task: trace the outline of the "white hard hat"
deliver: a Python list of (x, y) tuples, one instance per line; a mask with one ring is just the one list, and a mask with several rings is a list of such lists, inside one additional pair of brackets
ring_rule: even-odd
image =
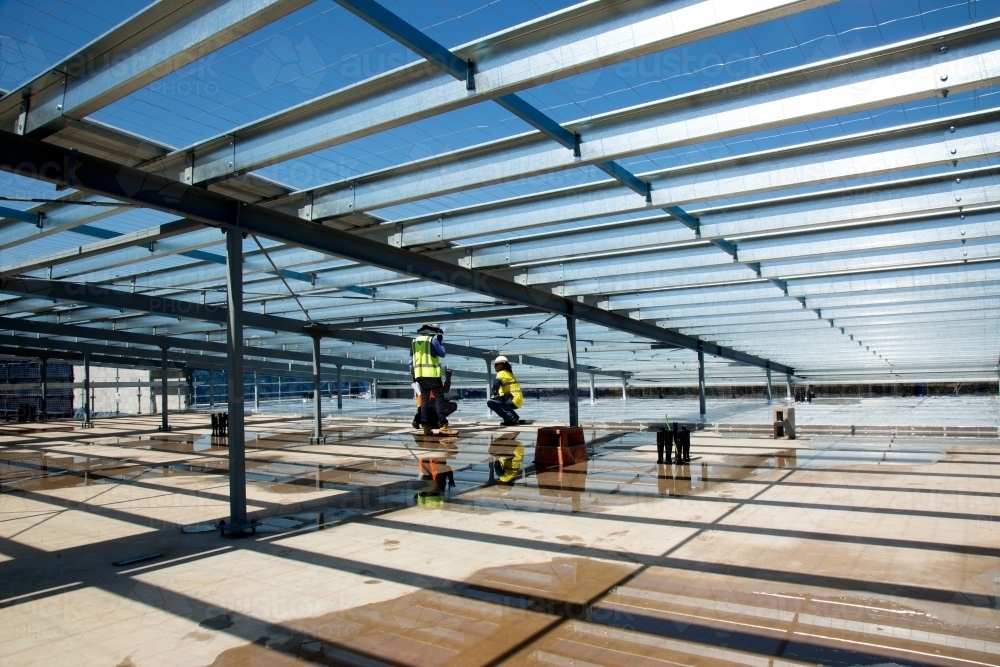
[(501, 363), (508, 363), (508, 359), (504, 356), (499, 356), (494, 360), (494, 364)]

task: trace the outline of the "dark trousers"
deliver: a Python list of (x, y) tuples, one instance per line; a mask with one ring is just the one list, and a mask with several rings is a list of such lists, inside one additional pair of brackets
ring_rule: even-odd
[[(440, 421), (443, 424), (448, 422), (447, 417), (458, 409), (458, 404), (453, 401), (445, 401), (444, 406), (444, 420)], [(438, 423), (438, 413), (432, 401), (432, 405), (428, 406), (428, 416), (430, 420), (428, 423), (433, 424)], [(424, 423), (423, 410), (423, 402), (421, 407), (417, 412), (414, 419), (414, 423), (418, 427)]]
[[(417, 382), (420, 387), (421, 395), (421, 420), (424, 425), (436, 426), (439, 427), (446, 422), (446, 411), (443, 386), (440, 378), (418, 378)], [(429, 410), (433, 404), (433, 409), (436, 414), (436, 424), (429, 419)], [(431, 397), (431, 391), (434, 395), (433, 400)]]
[(515, 408), (512, 397), (508, 395), (504, 395), (494, 399), (489, 399), (487, 402), (488, 407), (506, 422), (509, 423), (519, 419), (519, 417), (514, 408)]

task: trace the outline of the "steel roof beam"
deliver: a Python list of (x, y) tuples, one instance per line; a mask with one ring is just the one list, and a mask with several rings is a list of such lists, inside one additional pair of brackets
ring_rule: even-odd
[[(125, 368), (135, 367), (155, 369), (162, 368), (162, 361), (157, 353), (156, 360), (139, 358), (131, 356), (114, 356), (106, 354), (92, 354), (90, 359), (91, 365)], [(29, 351), (33, 348), (18, 345), (0, 346), (0, 356), (16, 358), (38, 358), (38, 352)], [(51, 359), (73, 362), (83, 363), (84, 357), (83, 352), (75, 352), (58, 348), (50, 348), (43, 346), (35, 348), (57, 353), (50, 355)], [(185, 367), (168, 363), (174, 369), (181, 369)]]
[[(358, 83), (228, 132), (222, 137), (198, 143), (150, 165), (149, 169), (181, 181), (187, 155), (194, 154), (192, 183), (219, 180), (331, 146), (555, 80), (819, 6), (827, 4), (832, 0), (761, 0), (752, 4), (712, 0), (666, 7), (656, 2), (586, 2), (454, 49), (454, 66), (459, 69), (471, 59), (475, 64), (475, 91), (468, 91), (465, 77), (460, 81), (429, 62), (414, 63)], [(435, 53), (436, 46), (425, 46), (425, 52), (434, 60), (452, 60), (447, 55)], [(228, 143), (235, 136), (235, 147)]]
[[(562, 239), (557, 252), (553, 244), (529, 240), (490, 247), (474, 247), (459, 259), (465, 265), (475, 268), (497, 264), (528, 261), (541, 262), (546, 257), (556, 258), (560, 261), (576, 253), (586, 253), (599, 236), (615, 235), (615, 229), (592, 232), (571, 233)], [(948, 147), (961, 146), (962, 156), (993, 151), (1000, 146), (1000, 133), (991, 133), (981, 136), (974, 136), (962, 125), (955, 133), (946, 133), (947, 141), (926, 146), (905, 140), (901, 146), (899, 139), (893, 140), (896, 150), (868, 155), (855, 148), (850, 155), (844, 155), (838, 160), (846, 165), (861, 159), (868, 164), (876, 163), (883, 166), (890, 164), (899, 166), (902, 159), (918, 154), (941, 154), (920, 165), (911, 160), (909, 166), (926, 166), (934, 161), (945, 162), (951, 157)], [(683, 229), (663, 230), (661, 225), (631, 223), (625, 235), (620, 232), (609, 241), (616, 247), (627, 248), (631, 238), (644, 239), (648, 243), (690, 243), (688, 234)], [(814, 171), (839, 177), (844, 176), (835, 168), (826, 166), (835, 163), (829, 154), (823, 159), (810, 158), (815, 166), (805, 170), (810, 173)], [(740, 242), (740, 247), (744, 249), (741, 259), (751, 262), (757, 259), (752, 250), (747, 255), (747, 248), (761, 247), (768, 248), (770, 241), (749, 241)], [(504, 216), (501, 227), (507, 227), (513, 219), (522, 224), (531, 217), (518, 211), (518, 215)], [(771, 182), (773, 178), (766, 174), (757, 176), (763, 181)], [(448, 259), (455, 251), (447, 251), (437, 256)], [(716, 186), (705, 184), (706, 190), (717, 191)], [(796, 171), (792, 168), (782, 166), (779, 171)], [(475, 226), (479, 228), (484, 222), (477, 219)], [(182, 272), (183, 280), (187, 281), (187, 272)], [(734, 176), (728, 180), (745, 181)], [(861, 150), (877, 146), (863, 145)], [(840, 235), (854, 233), (847, 230)], [(924, 139), (922, 133), (916, 139)], [(655, 235), (649, 240), (649, 233)]]
[[(450, 192), (618, 159), (797, 123), (940, 95), (942, 90), (956, 92), (990, 85), (1000, 79), (1000, 65), (991, 56), (1000, 46), (995, 30), (997, 20), (850, 55), (589, 118), (566, 128), (591, 138), (581, 144), (581, 158), (548, 147), (537, 138), (523, 135), (458, 151), (386, 172), (368, 186), (364, 177), (313, 188), (282, 201), (283, 210), (294, 210), (308, 199), (313, 220), (386, 206), (387, 192), (394, 202), (412, 201), (436, 193)], [(652, 206), (673, 206), (668, 193), (652, 189)], [(944, 42), (950, 47), (946, 54), (935, 49)], [(947, 69), (947, 82), (939, 77)], [(449, 180), (441, 184), (441, 173)]]
[[(26, 224), (22, 221), (9, 222), (0, 226), (0, 251), (31, 241), (47, 237), (60, 232), (73, 230), (120, 213), (126, 209), (120, 207), (54, 204), (47, 204), (29, 210), (29, 213), (36, 216), (36, 223)], [(89, 195), (80, 196), (75, 193), (72, 198), (78, 201), (89, 201), (109, 203), (116, 203), (115, 200), (104, 197)]]
[[(903, 234), (910, 245), (932, 242), (947, 237), (950, 229), (954, 231), (954, 239), (968, 242), (981, 238), (996, 238), (998, 229), (996, 211), (981, 215), (974, 215), (970, 220), (960, 220), (957, 216), (946, 222), (931, 219), (902, 222), (883, 221), (880, 231), (859, 236), (856, 228), (834, 231), (789, 230), (781, 237), (743, 240), (739, 243), (740, 257), (747, 262), (761, 262), (793, 257), (803, 257), (846, 252), (853, 246), (866, 249), (899, 247), (899, 235)], [(568, 235), (564, 244), (550, 244), (528, 251), (535, 262), (525, 272), (544, 275), (545, 262), (541, 257), (552, 257), (550, 261), (562, 268), (567, 261), (581, 261), (574, 257), (575, 252), (582, 252), (611, 232), (602, 232), (600, 236), (590, 239), (588, 234)], [(537, 244), (517, 242), (491, 248), (465, 250), (464, 257), (460, 251), (436, 253), (442, 259), (455, 259), (464, 266), (476, 268), (521, 261), (519, 245), (530, 247)], [(610, 253), (611, 260), (634, 252), (626, 247), (629, 242), (655, 243), (664, 239), (664, 234), (672, 238), (679, 233), (655, 229), (657, 225), (639, 225), (626, 234), (607, 240), (613, 245), (603, 252), (591, 253), (592, 258)], [(347, 274), (341, 283), (318, 277), (314, 282), (315, 288), (334, 287), (354, 281), (347, 266)], [(189, 271), (178, 270), (178, 284), (191, 284)], [(649, 253), (650, 247), (634, 248), (635, 253)], [(678, 243), (680, 248), (691, 246), (691, 241)], [(984, 191), (981, 185), (974, 193), (980, 194)], [(663, 251), (671, 250), (669, 246), (661, 246)]]
[[(217, 355), (226, 355), (226, 346), (224, 342), (210, 342), (175, 336), (151, 335), (125, 331), (73, 325), (49, 323), (25, 318), (0, 317), (0, 329), (28, 333), (44, 334), (50, 338), (33, 340), (43, 340), (55, 345), (66, 341), (56, 341), (53, 337), (72, 337), (122, 343), (128, 346), (167, 347), (174, 350), (180, 349), (211, 353)], [(352, 368), (376, 368), (380, 377), (396, 379), (382, 372), (408, 375), (408, 366), (325, 354), (321, 357), (324, 364)], [(311, 363), (312, 354), (254, 346), (246, 346), (245, 358), (262, 357)], [(458, 370), (458, 375), (481, 379), (481, 373), (468, 373)], [(224, 358), (218, 362), (224, 365)]]
[[(161, 244), (165, 240), (202, 228), (203, 224), (189, 220), (178, 220), (127, 234), (115, 234), (109, 239), (63, 251), (0, 267), (0, 275), (7, 276), (20, 274), (42, 269), (51, 269), (67, 262), (73, 262), (75, 266), (90, 266), (92, 271), (140, 261), (149, 257), (163, 256), (165, 249), (161, 246), (155, 249), (150, 245)], [(208, 244), (206, 239), (195, 240), (190, 236), (183, 237), (180, 242), (167, 247), (167, 253), (174, 254), (203, 247)], [(53, 271), (52, 277), (63, 277), (68, 274), (63, 271)], [(218, 244), (217, 233), (211, 241), (211, 245)], [(88, 264), (82, 260), (98, 258)], [(137, 251), (135, 246), (147, 246)]]
[[(599, 302), (600, 307), (618, 311), (636, 311), (646, 309), (698, 309), (702, 304), (710, 303), (714, 306), (726, 306), (755, 308), (767, 304), (785, 302), (773, 288), (764, 288), (760, 290), (743, 290), (737, 286), (731, 290), (727, 288), (713, 288), (632, 294), (612, 295)], [(991, 296), (1000, 293), (1000, 281), (921, 287), (895, 287), (888, 285), (875, 292), (807, 295), (802, 297), (808, 306), (822, 307), (839, 305), (920, 302), (970, 296)]]
[[(936, 129), (901, 138), (885, 130), (886, 138), (877, 141), (867, 134), (851, 137), (852, 145), (823, 149), (795, 147), (769, 151), (718, 165), (713, 162), (639, 175), (651, 181), (654, 193), (665, 193), (669, 201), (691, 203), (746, 196), (858, 178), (982, 160), (1000, 155), (1000, 121), (982, 124), (957, 126), (955, 133), (939, 133)], [(483, 235), (644, 211), (649, 207), (602, 182), (443, 211), (435, 215), (396, 221), (397, 227), (375, 228), (362, 234), (384, 236), (392, 228), (392, 243), (405, 247), (468, 239)], [(691, 240), (689, 231), (678, 227), (671, 231), (669, 239), (675, 241)], [(711, 239), (717, 233), (702, 219), (701, 238)], [(608, 226), (607, 233), (639, 223), (625, 221)], [(730, 239), (748, 231), (725, 229), (725, 236)], [(474, 247), (472, 255), (489, 254), (489, 248)], [(392, 183), (385, 183), (379, 191), (393, 191)], [(883, 184), (869, 184), (866, 189), (874, 190)], [(698, 212), (699, 220), (713, 211)], [(536, 243), (528, 238), (517, 245)], [(582, 235), (596, 232), (581, 230)]]
[[(25, 356), (37, 356), (38, 352), (27, 352), (27, 350), (44, 350), (51, 358), (82, 362), (84, 353), (90, 353), (90, 363), (123, 367), (146, 367), (157, 369), (162, 367), (161, 351), (144, 350), (129, 348), (127, 356), (113, 356), (119, 350), (115, 347), (0, 334), (0, 355)], [(312, 378), (313, 368), (308, 364), (270, 362), (257, 359), (248, 359), (244, 362), (246, 370), (260, 370), (274, 376)], [(198, 369), (211, 369), (224, 370), (226, 366), (225, 356), (210, 356), (198, 355), (172, 350), (169, 354), (173, 361), (168, 361), (168, 367), (181, 370)], [(391, 374), (376, 370), (361, 371), (357, 370), (345, 370), (341, 372), (343, 378), (362, 380), (376, 378), (384, 381), (409, 383), (408, 376)], [(325, 365), (323, 375), (329, 377), (335, 373), (331, 367)], [(481, 380), (482, 373), (464, 373), (467, 377)]]
[[(0, 291), (10, 294), (21, 294), (58, 300), (82, 303), (114, 309), (151, 313), (168, 318), (193, 319), (222, 324), (226, 322), (226, 307), (218, 304), (204, 304), (106, 289), (95, 285), (81, 285), (58, 281), (8, 278), (0, 280)], [(333, 330), (286, 318), (244, 311), (243, 315), (245, 327), (269, 331), (279, 331), (310, 337), (314, 335), (357, 341), (397, 348), (410, 349), (411, 338), (367, 331)], [(490, 350), (452, 344), (448, 345), (452, 355), (483, 359), (495, 356)], [(566, 363), (525, 356), (523, 363), (565, 370)], [(586, 372), (601, 372), (598, 368)]]
[[(929, 215), (955, 215), (955, 228), (961, 227), (958, 210), (966, 202), (972, 206), (1000, 201), (1000, 186), (995, 185), (993, 175), (987, 182), (975, 185), (986, 176), (981, 175), (971, 186), (956, 191), (955, 185), (946, 182), (949, 176), (936, 177), (934, 187), (939, 194), (928, 193), (926, 185), (917, 186), (908, 181), (902, 184), (880, 184), (881, 191), (862, 193), (836, 191), (828, 194), (835, 205), (821, 197), (799, 198), (803, 201), (775, 201), (771, 207), (747, 206), (716, 212), (710, 210), (700, 212), (705, 227), (730, 218), (741, 220), (743, 225), (753, 218), (777, 221), (780, 230), (784, 220), (795, 221), (798, 225), (783, 232), (789, 235), (811, 231), (801, 225), (804, 219), (808, 222), (810, 213), (820, 216), (816, 222), (820, 224), (897, 223), (901, 217), (925, 218)], [(459, 261), (466, 266), (480, 266), (479, 262), (473, 263), (476, 250), (466, 251), (471, 259), (459, 257)], [(772, 242), (762, 240), (740, 243), (766, 250)], [(964, 225), (975, 234), (979, 227), (974, 218)], [(764, 271), (765, 276), (787, 280), (794, 277)], [(927, 209), (937, 197), (940, 201), (935, 213), (929, 214)], [(847, 239), (856, 231), (828, 232)], [(767, 229), (766, 225), (757, 223), (756, 228), (760, 231)], [(737, 273), (743, 279), (750, 277), (746, 271)], [(698, 252), (692, 249), (685, 252), (697, 256)], [(459, 253), (447, 252), (441, 256), (453, 256)], [(962, 197), (962, 205), (955, 201), (956, 196)], [(930, 223), (926, 223), (928, 233), (932, 235)], [(711, 262), (713, 255), (704, 255)], [(974, 210), (965, 209), (970, 216)], [(535, 269), (536, 275), (540, 270), (544, 273), (545, 269)], [(919, 221), (910, 224), (920, 225)]]
[[(370, 24), (394, 38), (453, 76), (466, 81), (467, 90), (475, 90), (475, 65), (473, 61), (465, 62), (447, 49), (372, 0), (334, 0)], [(494, 98), (498, 104), (546, 136), (572, 151), (574, 157), (581, 157), (581, 133), (568, 130), (518, 95), (508, 93)], [(615, 161), (601, 161), (595, 165), (614, 179), (641, 196), (644, 201), (650, 202), (650, 184), (638, 178), (628, 168)], [(670, 207), (686, 221), (694, 219), (677, 207)], [(726, 249), (724, 244), (719, 246)]]
[[(17, 173), (31, 168), (40, 179), (65, 183), (74, 187), (126, 200), (177, 215), (258, 234), (268, 238), (335, 255), (484, 295), (514, 304), (545, 310), (554, 314), (571, 315), (580, 320), (691, 349), (757, 366), (793, 370), (769, 361), (692, 338), (497, 278), (339, 231), (194, 187), (181, 185), (160, 177), (95, 157), (83, 155), (26, 138), (4, 133), (0, 142), (0, 168)], [(53, 172), (44, 173), (41, 166), (59, 165)], [(246, 323), (253, 327), (251, 314), (247, 312)], [(155, 312), (158, 308), (135, 308)], [(75, 171), (69, 167), (72, 160)], [(264, 326), (268, 329), (284, 328)]]
[(182, 0), (178, 2), (156, 2), (53, 66), (0, 101), (0, 127), (41, 138), (66, 126), (64, 118), (80, 119), (164, 76), (310, 3), (305, 0)]

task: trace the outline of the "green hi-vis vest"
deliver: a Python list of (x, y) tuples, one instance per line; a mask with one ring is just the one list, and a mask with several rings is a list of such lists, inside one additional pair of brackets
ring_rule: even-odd
[(425, 335), (417, 338), (413, 341), (411, 346), (414, 375), (415, 378), (440, 378), (442, 374), (440, 359), (432, 353), (432, 343), (433, 337)]

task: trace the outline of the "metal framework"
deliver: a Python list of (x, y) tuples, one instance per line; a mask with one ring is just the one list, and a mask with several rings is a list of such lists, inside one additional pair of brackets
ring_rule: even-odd
[[(178, 149), (95, 120), (92, 114), (307, 4), (300, 1), (190, 0), (154, 4), (0, 99), (0, 164), (24, 183), (55, 183), (54, 202), (0, 205), (0, 330), (0, 354), (45, 356), (101, 364), (228, 370), (230, 413), (241, 415), (244, 371), (407, 384), (407, 341), (422, 321), (445, 323), (456, 382), (479, 388), (485, 360), (501, 353), (518, 361), (523, 384), (570, 387), (570, 422), (577, 421), (577, 374), (607, 386), (698, 385), (705, 415), (705, 384), (756, 384), (771, 392), (772, 369), (789, 383), (995, 381), (1000, 353), (1000, 95), (1000, 43), (997, 18), (795, 66), (779, 67), (567, 121), (535, 102), (547, 87), (825, 6), (833, 0), (590, 1), (458, 46), (445, 46), (371, 0), (337, 0), (332, 7), (344, 21), (364, 21), (422, 58)], [(268, 168), (301, 159), (477, 105), (497, 105), (532, 129), (298, 188), (268, 177)], [(138, 206), (161, 212), (145, 227), (122, 223)], [(855, 131), (841, 125), (848, 116), (872, 120)], [(232, 519), (241, 526), (239, 492)]]

